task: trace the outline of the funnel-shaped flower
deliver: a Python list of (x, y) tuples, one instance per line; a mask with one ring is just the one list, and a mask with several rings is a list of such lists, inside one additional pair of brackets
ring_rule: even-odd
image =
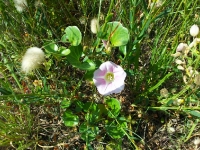
[(93, 81), (97, 88), (100, 94), (105, 95), (109, 95), (113, 93), (119, 93), (123, 90), (125, 85), (124, 81), (126, 77), (126, 73), (123, 69), (123, 68), (110, 61), (107, 61), (100, 65), (99, 69), (97, 69), (94, 73)]

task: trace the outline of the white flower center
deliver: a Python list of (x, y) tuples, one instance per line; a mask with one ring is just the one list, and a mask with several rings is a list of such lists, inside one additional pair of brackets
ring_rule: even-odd
[(107, 74), (106, 72), (105, 79), (107, 82), (112, 82), (114, 79), (114, 74), (110, 72), (108, 72)]

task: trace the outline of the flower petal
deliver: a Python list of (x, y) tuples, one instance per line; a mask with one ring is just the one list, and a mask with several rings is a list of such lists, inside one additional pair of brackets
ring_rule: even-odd
[(110, 61), (108, 61), (102, 64), (103, 65), (104, 64), (106, 68), (107, 72), (113, 72), (115, 66), (116, 68), (117, 66), (117, 65)]
[(115, 93), (120, 93), (124, 88), (124, 82), (118, 83), (120, 82), (114, 82), (107, 84), (107, 86), (105, 90), (102, 95), (107, 96), (105, 95), (109, 95)]
[(94, 83), (96, 86), (99, 93), (103, 95), (106, 93), (107, 85), (106, 81), (103, 79), (99, 78), (97, 79), (93, 79)]
[(99, 69), (97, 69), (94, 73), (94, 77), (93, 78), (95, 79), (100, 78), (104, 78), (105, 75), (107, 71), (104, 69), (105, 70)]

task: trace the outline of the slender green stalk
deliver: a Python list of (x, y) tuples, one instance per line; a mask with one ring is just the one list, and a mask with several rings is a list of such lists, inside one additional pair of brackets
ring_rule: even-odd
[(189, 134), (188, 135), (184, 141), (185, 142), (186, 142), (191, 138), (192, 134), (195, 129), (195, 128), (198, 124), (199, 123), (199, 119), (196, 119), (190, 130)]
[(200, 110), (200, 107), (192, 107), (178, 106), (171, 106), (167, 107), (162, 106), (158, 107), (149, 107), (149, 110), (165, 110), (163, 111), (168, 110)]

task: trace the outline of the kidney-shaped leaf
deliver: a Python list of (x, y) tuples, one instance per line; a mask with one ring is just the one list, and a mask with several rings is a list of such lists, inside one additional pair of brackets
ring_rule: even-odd
[(107, 122), (107, 124), (105, 128), (108, 135), (115, 139), (122, 138), (125, 134), (124, 130), (127, 128), (127, 124), (126, 122), (118, 121), (119, 124), (118, 124), (115, 122)]
[(92, 61), (88, 59), (88, 60), (84, 62), (80, 62), (80, 60), (79, 60), (82, 54), (83, 49), (84, 48), (80, 45), (76, 46), (72, 46), (68, 49), (70, 49), (70, 53), (66, 56), (68, 60), (73, 66), (83, 70), (94, 70), (95, 68), (95, 63)]
[(44, 48), (47, 52), (52, 53), (57, 53), (58, 49), (58, 46), (54, 43), (45, 43), (44, 46)]
[(64, 110), (64, 108), (68, 108), (71, 104), (71, 101), (67, 99), (66, 99), (62, 100), (62, 101), (60, 105), (62, 109), (63, 108)]
[(63, 120), (65, 125), (69, 127), (73, 127), (77, 125), (78, 125), (79, 121), (79, 117), (78, 116), (73, 114), (71, 111), (67, 110), (66, 110), (63, 115)]
[(69, 47), (70, 51), (70, 54), (66, 56), (69, 62), (73, 65), (80, 64), (80, 61), (79, 60), (82, 54), (83, 49), (84, 48), (80, 45), (76, 46), (73, 46)]
[(65, 29), (65, 33), (62, 37), (61, 40), (64, 42), (66, 42), (67, 39), (71, 44), (73, 46), (77, 46), (81, 43), (82, 37), (81, 33), (78, 27), (76, 26), (69, 26)]
[(81, 134), (81, 138), (86, 141), (89, 142), (93, 141), (98, 134), (99, 132), (99, 128), (96, 126), (89, 126), (85, 123), (84, 123), (80, 125), (79, 131)]
[(90, 124), (93, 124), (97, 122), (99, 118), (101, 113), (99, 108), (97, 104), (95, 103), (86, 103), (85, 107), (84, 108), (87, 113), (87, 116), (86, 114), (85, 118)]
[(85, 70), (94, 70), (96, 66), (96, 64), (92, 61), (88, 59), (88, 60), (82, 63), (79, 67), (80, 69)]
[(70, 49), (68, 49), (65, 47), (61, 46), (60, 48), (59, 46), (59, 51), (62, 56), (65, 56), (69, 54), (70, 53)]
[(114, 22), (108, 22), (106, 26), (107, 32), (106, 37), (107, 35), (107, 40), (109, 40), (111, 42), (112, 46), (121, 46), (126, 45), (129, 39), (129, 33), (127, 28), (123, 27), (121, 23), (120, 22), (116, 22), (116, 21)]
[(113, 118), (115, 118), (119, 115), (121, 108), (120, 102), (116, 99), (114, 98), (109, 98), (111, 99), (107, 99), (105, 102), (107, 106), (108, 112), (108, 117)]

